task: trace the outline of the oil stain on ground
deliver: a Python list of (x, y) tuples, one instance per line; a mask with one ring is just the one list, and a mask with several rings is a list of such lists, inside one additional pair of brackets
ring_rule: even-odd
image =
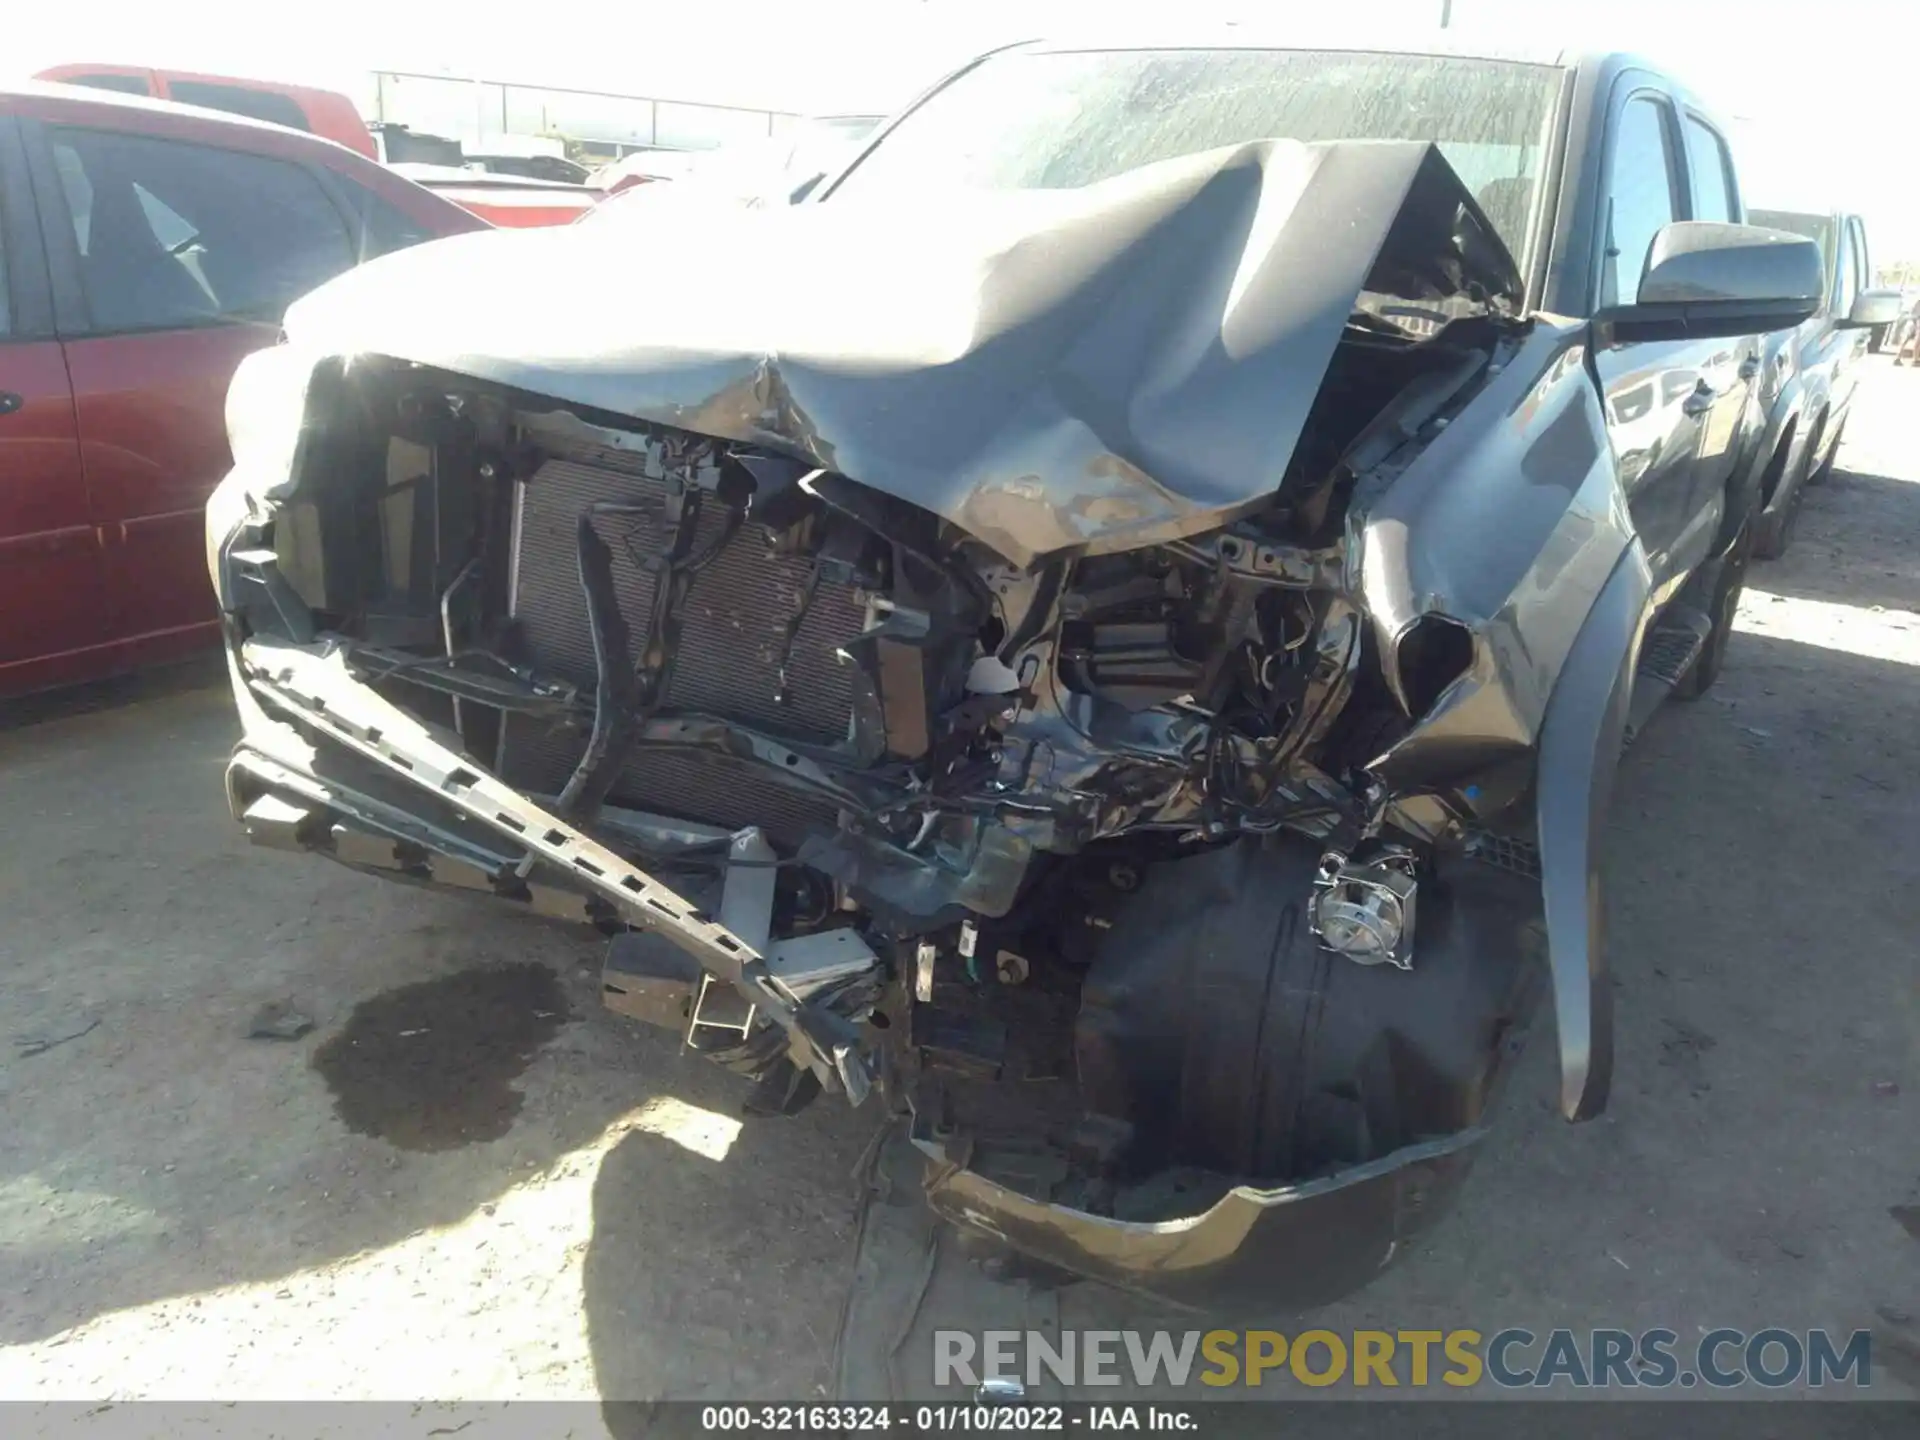
[(474, 969), (384, 992), (357, 1005), (343, 1029), (319, 1046), (311, 1062), (334, 1094), (336, 1113), (350, 1129), (414, 1151), (441, 1151), (504, 1137), (525, 1101), (512, 1083), (571, 1016), (557, 976), (543, 964), (525, 963), (505, 967)]

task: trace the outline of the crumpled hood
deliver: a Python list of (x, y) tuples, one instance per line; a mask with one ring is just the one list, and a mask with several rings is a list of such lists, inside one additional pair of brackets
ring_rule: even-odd
[[(765, 447), (898, 496), (956, 523), (1019, 564), (1053, 553), (1115, 551), (1212, 529), (1263, 503), (1278, 488), (1343, 329), (1402, 210), (1442, 211), (1445, 234), (1468, 197), (1435, 149), (1421, 143), (1266, 141), (1166, 162), (1076, 190), (901, 195), (885, 208), (844, 200), (771, 211), (669, 213), (548, 230), (475, 234), (428, 244), (347, 273), (294, 306), (286, 321), (289, 341), (312, 354), (382, 354), (496, 382), (562, 402)], [(1469, 277), (1486, 292), (1511, 298), (1519, 291), (1509, 261)]]

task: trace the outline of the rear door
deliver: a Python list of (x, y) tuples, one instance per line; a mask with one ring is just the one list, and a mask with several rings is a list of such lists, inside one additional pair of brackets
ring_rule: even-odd
[(286, 305), (354, 263), (355, 250), (342, 215), (314, 174), (296, 161), (104, 126), (34, 126), (28, 140), (55, 287), (92, 515), (103, 541), (113, 602), (109, 633), (134, 647), (127, 658), (134, 663), (188, 651), (215, 634), (216, 610), (205, 569), (202, 515), (207, 499), (230, 465), (223, 404), (233, 372), (244, 355), (275, 342)]
[(90, 516), (70, 387), (60, 345), (54, 334), (50, 289), (23, 149), (14, 117), (0, 113), (0, 695), (85, 678), (108, 634), (109, 607), (102, 550)]

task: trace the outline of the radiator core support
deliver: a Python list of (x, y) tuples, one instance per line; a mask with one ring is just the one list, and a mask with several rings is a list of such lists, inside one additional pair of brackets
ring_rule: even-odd
[[(813, 748), (845, 745), (852, 731), (856, 676), (843, 655), (867, 629), (868, 603), (853, 587), (820, 577), (814, 556), (780, 550), (765, 527), (749, 523), (739, 528), (691, 583), (677, 609), (679, 633), (659, 712), (716, 716)], [(579, 524), (592, 507), (618, 507), (621, 513), (594, 515), (594, 531), (610, 553), (613, 589), (636, 659), (647, 651), (662, 549), (673, 538), (668, 524), (670, 479), (649, 475), (643, 456), (583, 446), (540, 465), (521, 488), (515, 516), (510, 605), (518, 643), (532, 666), (590, 691), (597, 679), (591, 626), (578, 566)], [(837, 806), (771, 780), (755, 762), (692, 748), (666, 747), (642, 741), (633, 745), (608, 794), (611, 802), (736, 829), (759, 824), (775, 841), (791, 847), (810, 832), (837, 828)], [(566, 783), (587, 747), (585, 733), (510, 714), (503, 723), (496, 768), (506, 782), (524, 790), (554, 794)], [(691, 548), (698, 552), (724, 538), (727, 506), (703, 505)]]

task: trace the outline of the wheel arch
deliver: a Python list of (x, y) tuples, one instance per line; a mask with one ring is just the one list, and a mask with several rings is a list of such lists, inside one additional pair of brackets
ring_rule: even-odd
[(1612, 993), (1605, 948), (1599, 869), (1601, 842), (1623, 741), (1640, 646), (1649, 614), (1652, 579), (1644, 552), (1636, 540), (1622, 555), (1582, 625), (1549, 700), (1540, 734), (1535, 792), (1541, 880), (1561, 1075), (1560, 1108), (1567, 1120), (1587, 1120), (1605, 1109), (1612, 1075)]
[(1817, 456), (1819, 448), (1824, 441), (1826, 427), (1830, 411), (1830, 404), (1824, 398), (1815, 413), (1813, 421), (1806, 431), (1807, 439), (1803, 452), (1811, 464)]
[(1759, 503), (1763, 506), (1771, 505), (1777, 495), (1781, 494), (1781, 484), (1788, 472), (1792, 460), (1799, 429), (1800, 412), (1797, 404), (1781, 425), (1776, 442), (1766, 455), (1761, 465)]

